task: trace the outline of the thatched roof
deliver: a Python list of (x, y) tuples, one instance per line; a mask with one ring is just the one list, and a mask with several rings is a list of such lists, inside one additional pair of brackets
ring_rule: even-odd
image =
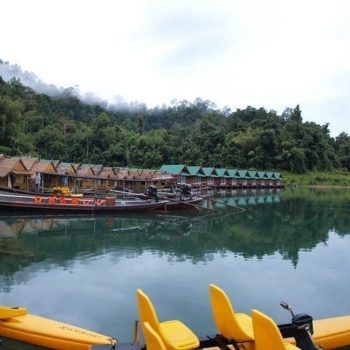
[(92, 165), (92, 168), (91, 166), (94, 175), (96, 175), (96, 176), (100, 174), (103, 169), (103, 166), (101, 165)]
[(21, 159), (27, 170), (31, 170), (35, 163), (39, 162), (39, 158), (35, 157), (23, 157), (19, 158)]
[(99, 177), (103, 178), (114, 177), (116, 176), (119, 170), (116, 173), (115, 170), (113, 167), (104, 167), (99, 174)]
[(40, 160), (39, 162), (35, 163), (31, 169), (32, 173), (37, 172), (41, 173), (50, 172), (56, 172), (56, 169), (54, 165), (52, 160)]
[(58, 174), (63, 175), (75, 175), (77, 174), (77, 170), (74, 165), (75, 164), (63, 162), (61, 162), (57, 165), (56, 169), (58, 173)]
[(0, 177), (4, 177), (8, 175), (9, 173), (26, 174), (31, 172), (26, 171), (26, 169), (23, 163), (20, 159), (12, 158), (2, 158), (0, 161)]
[(93, 176), (94, 174), (92, 169), (93, 165), (89, 164), (81, 164), (77, 170), (77, 175), (82, 176)]

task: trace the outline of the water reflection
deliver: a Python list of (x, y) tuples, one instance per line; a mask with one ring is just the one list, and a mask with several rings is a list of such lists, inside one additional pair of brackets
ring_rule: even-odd
[[(300, 190), (269, 193), (232, 194), (216, 198), (205, 205), (219, 211), (221, 215), (210, 212), (192, 214), (188, 213), (137, 215), (111, 217), (42, 217), (3, 215), (0, 219), (0, 296), (2, 303), (25, 304), (34, 312), (120, 337), (124, 342), (131, 339), (133, 321), (136, 317), (135, 290), (140, 286), (151, 294), (163, 319), (177, 318), (183, 320), (200, 334), (213, 333), (207, 293), (207, 283), (212, 282), (220, 284), (229, 292), (233, 292), (237, 310), (249, 312), (252, 307), (259, 307), (281, 321), (285, 321), (279, 314), (278, 302), (283, 298), (297, 306), (297, 311), (309, 312), (316, 317), (324, 317), (342, 312), (350, 313), (350, 306), (347, 295), (350, 291), (349, 282), (344, 278), (350, 267), (348, 252), (350, 245), (350, 196), (348, 191), (327, 191)], [(247, 210), (238, 213), (229, 206), (240, 206)]]
[[(180, 259), (189, 259), (194, 262), (210, 260), (213, 253), (222, 252), (231, 252), (248, 259), (255, 257), (260, 258), (278, 252), (286, 259), (297, 265), (299, 252), (303, 250), (310, 250), (321, 242), (327, 242), (329, 230), (333, 231), (340, 235), (347, 235), (350, 231), (350, 216), (339, 203), (339, 197), (333, 203), (331, 198), (315, 194), (306, 200), (304, 193), (290, 191), (283, 194), (282, 201), (279, 193), (241, 196), (222, 197), (205, 205), (218, 209), (226, 209), (217, 214), (189, 216), (157, 214), (141, 216), (130, 215), (123, 217), (44, 217), (20, 216), (0, 217), (0, 274), (7, 275), (32, 262), (54, 257), (59, 261), (73, 258), (82, 254), (101, 254), (105, 251), (115, 248), (127, 249), (127, 255), (132, 251), (136, 254), (141, 254), (143, 250), (152, 249), (175, 256)], [(246, 211), (238, 214), (228, 206), (246, 207)]]

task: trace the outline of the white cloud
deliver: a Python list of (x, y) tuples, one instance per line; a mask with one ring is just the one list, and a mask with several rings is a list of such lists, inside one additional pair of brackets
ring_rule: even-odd
[(112, 100), (115, 95), (123, 96), (127, 100), (144, 102), (149, 106), (170, 102), (173, 98), (192, 100), (196, 97), (210, 100), (221, 106), (227, 105), (234, 109), (249, 105), (282, 111), (287, 107), (301, 106), (304, 120), (311, 120), (321, 124), (329, 120), (333, 135), (341, 131), (350, 132), (348, 99), (346, 95), (350, 77), (350, 28), (348, 24), (350, 4), (347, 0), (296, 1), (258, 0), (243, 1), (233, 0), (186, 0), (168, 1), (158, 0), (102, 1), (92, 0), (84, 1), (4, 0), (0, 6), (3, 14), (0, 22), (1, 44), (0, 58), (20, 65), (23, 69), (32, 71), (45, 81), (60, 86), (78, 86), (82, 92), (91, 91), (102, 98)]

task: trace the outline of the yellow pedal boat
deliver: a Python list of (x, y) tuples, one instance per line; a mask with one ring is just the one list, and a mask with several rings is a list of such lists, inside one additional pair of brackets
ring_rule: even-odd
[(290, 323), (278, 325), (268, 316), (257, 310), (253, 310), (251, 315), (235, 312), (230, 300), (224, 291), (214, 284), (209, 284), (209, 290), (210, 300), (214, 322), (217, 330), (217, 334), (200, 339), (184, 324), (180, 320), (160, 321), (155, 308), (149, 296), (140, 289), (137, 290), (138, 311), (146, 343), (147, 350), (190, 350), (194, 349), (261, 350), (341, 350), (350, 349), (350, 316), (343, 316), (319, 320), (315, 320), (309, 315), (302, 313), (296, 315), (287, 303), (281, 303), (282, 307), (290, 311), (292, 315), (292, 319)]
[(92, 350), (94, 345), (107, 345), (111, 346), (116, 343), (116, 339), (85, 329), (68, 324), (27, 313), (27, 309), (19, 307), (13, 308), (5, 306), (0, 306), (0, 337), (4, 338), (8, 338), (35, 345), (52, 349), (67, 350)]

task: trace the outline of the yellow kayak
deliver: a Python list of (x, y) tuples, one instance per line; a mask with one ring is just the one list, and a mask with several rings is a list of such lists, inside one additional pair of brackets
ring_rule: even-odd
[(116, 343), (115, 339), (92, 331), (57, 321), (34, 315), (28, 313), (27, 308), (12, 308), (4, 306), (0, 306), (0, 337), (9, 338), (27, 343), (52, 349), (67, 350), (90, 350), (92, 345), (111, 345)]

